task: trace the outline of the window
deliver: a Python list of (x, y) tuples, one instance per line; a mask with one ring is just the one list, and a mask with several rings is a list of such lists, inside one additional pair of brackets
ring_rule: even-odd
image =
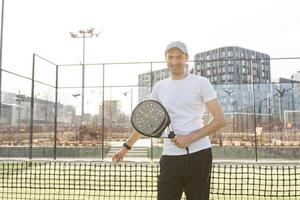
[(225, 81), (226, 79), (226, 75), (224, 75), (226, 74), (222, 75), (222, 81)]
[(221, 51), (221, 57), (225, 57), (225, 52), (223, 51)]

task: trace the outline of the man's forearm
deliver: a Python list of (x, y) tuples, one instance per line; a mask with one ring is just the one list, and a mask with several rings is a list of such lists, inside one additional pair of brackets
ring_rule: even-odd
[(126, 143), (131, 147), (132, 147), (137, 140), (141, 137), (141, 134), (134, 130), (130, 137), (127, 141)]
[(213, 119), (206, 125), (199, 129), (195, 131), (190, 134), (189, 133), (191, 144), (199, 139), (209, 135), (215, 132), (225, 126), (225, 120), (223, 119)]

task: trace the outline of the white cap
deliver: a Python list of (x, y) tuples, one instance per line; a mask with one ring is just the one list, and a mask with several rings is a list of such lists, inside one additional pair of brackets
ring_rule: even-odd
[(183, 42), (179, 41), (174, 41), (167, 45), (165, 52), (165, 53), (171, 49), (172, 48), (177, 48), (179, 49), (184, 53), (188, 54), (187, 48), (185, 44)]

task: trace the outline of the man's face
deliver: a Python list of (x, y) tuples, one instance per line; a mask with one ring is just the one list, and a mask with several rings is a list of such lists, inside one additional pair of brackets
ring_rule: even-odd
[(179, 74), (184, 73), (185, 69), (185, 65), (188, 60), (188, 55), (182, 52), (180, 49), (176, 48), (173, 48), (166, 52), (166, 53), (165, 57), (167, 65), (172, 74)]

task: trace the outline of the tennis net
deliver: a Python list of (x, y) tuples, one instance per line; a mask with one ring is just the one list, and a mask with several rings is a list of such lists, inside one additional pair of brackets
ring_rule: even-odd
[[(0, 199), (63, 199), (152, 199), (156, 199), (157, 191), (157, 176), (159, 173), (159, 166), (157, 162), (142, 163), (136, 162), (126, 162), (117, 164), (101, 161), (0, 161)], [(278, 164), (258, 163), (241, 163), (215, 162), (212, 169), (210, 199), (300, 199), (300, 164), (292, 164), (282, 163)], [(185, 199), (184, 194), (182, 199)]]

